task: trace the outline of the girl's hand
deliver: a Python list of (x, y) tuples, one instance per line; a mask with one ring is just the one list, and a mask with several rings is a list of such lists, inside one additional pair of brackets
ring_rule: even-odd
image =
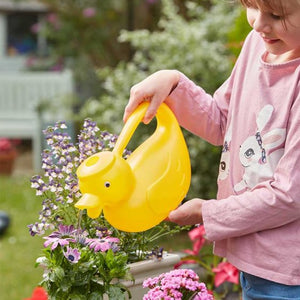
[(139, 83), (133, 86), (130, 91), (130, 98), (125, 110), (123, 118), (125, 123), (130, 115), (142, 101), (150, 101), (150, 104), (146, 113), (142, 121), (146, 124), (150, 122), (155, 115), (158, 108), (162, 102), (166, 99), (173, 89), (177, 86), (179, 79), (179, 72), (175, 70), (162, 70), (154, 73)]
[(199, 224), (203, 223), (202, 214), (202, 203), (206, 200), (203, 200), (196, 198), (186, 202), (182, 205), (180, 206), (176, 209), (170, 212), (168, 219), (170, 221), (178, 224), (179, 225), (192, 225)]

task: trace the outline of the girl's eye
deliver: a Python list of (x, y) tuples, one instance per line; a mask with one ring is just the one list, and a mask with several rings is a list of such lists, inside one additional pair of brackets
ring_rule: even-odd
[(280, 20), (282, 17), (281, 16), (274, 13), (270, 13), (271, 17), (276, 20)]

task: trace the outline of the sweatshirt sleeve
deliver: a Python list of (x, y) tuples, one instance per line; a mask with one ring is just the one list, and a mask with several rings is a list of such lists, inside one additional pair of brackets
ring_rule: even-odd
[(217, 145), (222, 145), (227, 120), (227, 116), (230, 94), (230, 85), (228, 80), (223, 84), (213, 96), (209, 95), (200, 87), (187, 78), (184, 74), (180, 73), (180, 79), (177, 86), (166, 101), (168, 105), (174, 113), (180, 125), (189, 131), (202, 138), (212, 144)]
[(284, 153), (279, 162), (271, 179), (260, 183), (250, 190), (238, 195), (233, 195), (223, 199), (217, 200), (210, 200), (203, 203), (202, 210), (205, 229), (208, 239), (216, 241), (234, 237), (243, 236), (252, 233), (277, 228), (293, 222), (300, 219), (300, 149), (300, 94), (298, 89), (298, 94), (290, 110)]

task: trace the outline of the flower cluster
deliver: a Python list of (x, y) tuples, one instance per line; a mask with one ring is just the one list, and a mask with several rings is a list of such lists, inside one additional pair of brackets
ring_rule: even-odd
[[(100, 131), (95, 122), (88, 119), (83, 122), (83, 127), (78, 136), (78, 143), (74, 145), (71, 138), (67, 133), (67, 128), (65, 122), (58, 122), (53, 126), (47, 128), (44, 132), (48, 146), (42, 153), (42, 168), (44, 172), (43, 176), (35, 175), (31, 180), (31, 187), (35, 189), (37, 197), (42, 200), (42, 208), (37, 222), (28, 226), (31, 236), (39, 235), (44, 237), (44, 256), (37, 258), (37, 264), (44, 268), (43, 280), (41, 284), (45, 287), (50, 297), (54, 299), (75, 299), (84, 294), (90, 299), (102, 299), (103, 294), (114, 295), (115, 299), (123, 299), (127, 289), (119, 283), (120, 279), (132, 280), (129, 270), (128, 263), (155, 256), (157, 258), (162, 258), (162, 249), (151, 251), (154, 241), (164, 235), (168, 235), (183, 230), (178, 226), (170, 226), (165, 222), (145, 232), (137, 233), (122, 232), (111, 226), (102, 215), (98, 218), (92, 219), (88, 217), (86, 211), (80, 211), (73, 206), (82, 196), (79, 189), (76, 171), (79, 166), (86, 158), (100, 151), (112, 151), (118, 136), (106, 132)], [(124, 150), (125, 159), (131, 152)]]
[[(65, 122), (58, 122), (52, 127), (48, 127), (44, 132), (49, 148), (44, 150), (42, 154), (42, 168), (45, 176), (37, 175), (31, 179), (31, 185), (36, 191), (36, 195), (42, 199), (42, 209), (39, 216), (39, 221), (28, 226), (31, 236), (43, 235), (45, 240), (44, 245), (44, 256), (37, 258), (37, 264), (43, 267), (44, 271), (42, 284), (46, 287), (49, 296), (58, 299), (69, 299), (68, 294), (75, 298), (83, 293), (91, 297), (101, 297), (105, 292), (109, 295), (112, 285), (121, 295), (126, 289), (111, 283), (112, 279), (129, 278), (128, 255), (119, 245), (120, 241), (108, 227), (109, 225), (103, 217), (93, 220), (87, 217), (86, 212), (79, 212), (74, 206), (81, 196), (76, 175), (76, 171), (80, 163), (89, 156), (97, 152), (113, 148), (117, 136), (99, 130), (95, 123), (90, 120), (85, 120), (81, 131), (78, 137), (78, 144), (74, 145), (70, 137), (66, 132), (67, 128)], [(50, 229), (53, 233), (47, 234)]]
[(18, 141), (8, 139), (6, 138), (0, 138), (0, 152), (7, 152), (15, 149), (15, 145), (17, 142)]
[(188, 232), (189, 237), (193, 244), (192, 249), (193, 250), (187, 249), (183, 251), (189, 255), (182, 258), (180, 262), (174, 268), (178, 268), (184, 265), (197, 264), (205, 270), (205, 277), (200, 279), (205, 281), (209, 289), (214, 290), (216, 295), (221, 293), (222, 295), (226, 295), (228, 293), (226, 286), (222, 287), (222, 283), (228, 282), (235, 285), (233, 289), (238, 290), (239, 288), (239, 273), (237, 268), (232, 265), (224, 259), (216, 256), (212, 254), (212, 243), (208, 241), (205, 237), (205, 230), (203, 225), (199, 225)]
[(49, 149), (45, 149), (42, 154), (42, 168), (44, 171), (44, 177), (36, 174), (31, 180), (31, 187), (36, 190), (36, 195), (43, 197), (43, 208), (40, 213), (39, 222), (29, 225), (31, 235), (41, 235), (45, 233), (45, 230), (57, 228), (61, 223), (66, 224), (77, 224), (78, 220), (78, 211), (74, 208), (73, 203), (77, 202), (81, 196), (76, 175), (76, 171), (80, 163), (89, 156), (98, 152), (112, 148), (116, 140), (116, 136), (106, 132), (100, 132), (95, 122), (88, 119), (84, 122), (81, 132), (78, 137), (78, 147), (74, 146), (69, 135), (65, 131), (67, 128), (65, 122), (57, 122), (54, 127), (48, 127), (44, 132)]
[(41, 287), (36, 287), (33, 292), (31, 298), (27, 298), (23, 300), (48, 300), (48, 296), (44, 289)]
[(153, 278), (149, 278), (144, 281), (143, 286), (145, 288), (150, 288), (147, 294), (144, 295), (143, 300), (163, 299), (164, 300), (182, 300), (186, 299), (205, 300), (213, 300), (213, 297), (208, 292), (204, 283), (199, 282), (199, 278), (197, 274), (193, 271), (189, 269), (177, 269), (179, 270), (174, 270), (167, 273), (160, 274), (159, 276)]

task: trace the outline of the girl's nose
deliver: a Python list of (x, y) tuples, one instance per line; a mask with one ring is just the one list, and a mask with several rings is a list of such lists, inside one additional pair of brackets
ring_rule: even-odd
[(271, 27), (267, 14), (258, 10), (253, 24), (253, 29), (259, 32), (267, 33), (271, 31)]

